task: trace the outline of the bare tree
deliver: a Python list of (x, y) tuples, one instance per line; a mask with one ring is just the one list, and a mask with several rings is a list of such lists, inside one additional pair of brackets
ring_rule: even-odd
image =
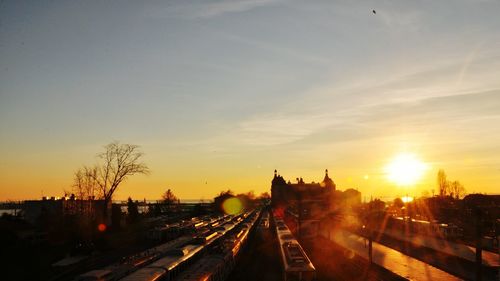
[(73, 188), (73, 192), (77, 198), (83, 200), (87, 200), (94, 199), (95, 195), (98, 190), (98, 184), (96, 180), (96, 175), (97, 171), (95, 167), (84, 166), (77, 170), (74, 175)]
[(465, 195), (465, 189), (463, 185), (458, 181), (454, 181), (449, 184), (450, 190), (453, 195), (457, 200)]
[(262, 200), (270, 199), (271, 197), (271, 196), (268, 192), (264, 192), (260, 194), (258, 198)]
[(251, 200), (254, 200), (256, 197), (254, 191), (249, 191), (249, 192), (241, 194), (238, 194), (244, 196)]
[(438, 171), (437, 178), (437, 182), (440, 196), (446, 196), (449, 192), (449, 181), (448, 183), (446, 174), (443, 169), (441, 169)]
[(103, 214), (106, 221), (107, 217), (107, 207), (112, 198), (113, 194), (117, 190), (121, 183), (131, 176), (137, 174), (148, 174), (149, 170), (145, 163), (140, 162), (143, 153), (139, 150), (139, 146), (130, 144), (122, 144), (116, 141), (105, 146), (105, 151), (97, 156), (103, 161), (95, 166), (95, 173), (92, 174), (97, 184), (104, 202)]
[(71, 191), (64, 190), (65, 196), (71, 194), (71, 204), (67, 204), (68, 208), (71, 208), (74, 213), (79, 216), (79, 222), (83, 225), (85, 225), (85, 219), (91, 219), (94, 214), (94, 210), (92, 201), (98, 191), (98, 185), (95, 176), (96, 170), (92, 167), (84, 166), (75, 171), (73, 179), (73, 183), (71, 187)]

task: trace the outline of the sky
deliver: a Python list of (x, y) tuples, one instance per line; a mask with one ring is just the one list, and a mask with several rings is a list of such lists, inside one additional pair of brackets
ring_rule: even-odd
[[(364, 196), (386, 197), (437, 193), (436, 176), (438, 169), (445, 169), (449, 179), (463, 182), (467, 192), (499, 193), (500, 165), (500, 2), (483, 0), (425, 1), (313, 1), (247, 0), (199, 1), (7, 1), (0, 2), (0, 159), (0, 200), (38, 199), (42, 196), (59, 196), (71, 187), (74, 171), (83, 165), (92, 165), (105, 144), (115, 141), (140, 145), (151, 174), (131, 176), (117, 191), (114, 199), (137, 198), (157, 199), (168, 187), (182, 199), (211, 199), (221, 190), (268, 192), (275, 168), (289, 181), (301, 177), (308, 182), (322, 180), (326, 168), (340, 190), (356, 187)], [(400, 153), (411, 153), (428, 167), (417, 182), (403, 187), (388, 180), (383, 169)]]

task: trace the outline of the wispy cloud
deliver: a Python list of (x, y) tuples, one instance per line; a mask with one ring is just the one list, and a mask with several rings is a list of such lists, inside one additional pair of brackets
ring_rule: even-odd
[(230, 13), (244, 12), (252, 10), (260, 7), (278, 4), (284, 0), (220, 0), (218, 1), (175, 1), (163, 6), (148, 6), (145, 11), (147, 16), (155, 18), (173, 18), (196, 19), (208, 19)]
[[(448, 62), (435, 66), (425, 67), (418, 70), (409, 69), (385, 80), (370, 79), (359, 84), (355, 82), (349, 87), (344, 85), (340, 88), (326, 87), (306, 94), (296, 100), (291, 100), (283, 104), (274, 112), (257, 114), (243, 120), (226, 135), (218, 137), (224, 138), (231, 143), (240, 145), (269, 146), (296, 142), (325, 131), (340, 131), (347, 136), (359, 136), (359, 130), (367, 130), (363, 137), (373, 134), (375, 138), (378, 131), (387, 133), (386, 128), (400, 129), (404, 127), (406, 132), (419, 132), (424, 134), (429, 127), (460, 122), (474, 122), (482, 118), (498, 117), (500, 105), (499, 83), (489, 74), (500, 62), (497, 57), (477, 57), (473, 59), (466, 59), (468, 65), (476, 70), (468, 75), (462, 74), (463, 83), (457, 86), (456, 75), (462, 68), (463, 60), (458, 60), (453, 63)], [(345, 140), (343, 135), (329, 141)]]
[(241, 143), (249, 145), (275, 145), (292, 142), (303, 138), (315, 132), (331, 125), (332, 121), (325, 114), (309, 115), (311, 114), (305, 115), (300, 114), (294, 115), (289, 115), (271, 114), (264, 116), (260, 116), (256, 118), (242, 122), (237, 129), (235, 136)]
[(268, 41), (267, 42), (256, 38), (244, 37), (237, 34), (233, 34), (216, 30), (210, 30), (214, 33), (228, 40), (229, 40), (252, 47), (264, 50), (274, 54), (275, 55), (285, 56), (293, 59), (315, 64), (322, 65), (327, 65), (330, 61), (328, 59), (312, 53), (303, 52), (293, 48), (293, 47), (274, 44)]

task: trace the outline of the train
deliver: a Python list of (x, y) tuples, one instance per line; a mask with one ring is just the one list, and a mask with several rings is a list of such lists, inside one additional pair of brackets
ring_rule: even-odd
[(119, 280), (128, 281), (135, 281), (142, 280), (146, 281), (167, 280), (174, 280), (182, 271), (193, 263), (202, 253), (206, 245), (194, 243), (196, 244), (187, 244), (182, 247), (169, 252), (166, 256), (134, 272)]
[(242, 221), (238, 219), (244, 215), (232, 216), (227, 215), (214, 218), (193, 219), (191, 223), (181, 222), (180, 225), (184, 225), (185, 229), (181, 230), (182, 236), (176, 238), (168, 242), (131, 256), (124, 258), (120, 262), (101, 269), (92, 270), (77, 277), (75, 281), (103, 281), (126, 280), (159, 280), (158, 278), (165, 280), (172, 280), (164, 278), (174, 275), (203, 253), (204, 250), (216, 240), (224, 235)]
[(303, 249), (300, 244), (295, 238), (285, 223), (281, 218), (274, 216), (275, 231), (279, 245), (282, 266), (283, 278), (284, 281), (310, 281), (316, 279), (316, 269)]
[(226, 220), (230, 217), (226, 215), (227, 216), (211, 217), (203, 217), (201, 218), (195, 217), (189, 220), (185, 220), (177, 223), (169, 224), (162, 226), (153, 228), (148, 231), (146, 235), (147, 239), (154, 241), (159, 242), (167, 241), (184, 235), (197, 233), (200, 229), (204, 229), (208, 226), (212, 227), (213, 225), (217, 225), (221, 221)]
[(462, 230), (456, 225), (450, 224), (439, 223), (435, 221), (429, 221), (413, 219), (406, 217), (391, 216), (387, 224), (387, 228), (401, 231), (405, 232), (409, 231), (416, 234), (441, 238), (450, 239), (455, 239), (461, 237), (463, 234)]
[(264, 212), (263, 214), (258, 228), (262, 231), (269, 229), (270, 225), (269, 217), (269, 213), (268, 212)]
[(243, 217), (247, 218), (239, 225), (213, 249), (211, 253), (203, 257), (184, 272), (175, 280), (184, 281), (197, 281), (201, 280), (206, 281), (223, 281), (228, 277), (247, 242), (250, 233), (254, 227), (259, 216), (259, 212), (254, 212)]

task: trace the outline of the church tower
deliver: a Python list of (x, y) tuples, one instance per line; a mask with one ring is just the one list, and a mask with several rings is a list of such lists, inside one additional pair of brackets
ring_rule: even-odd
[(325, 172), (325, 176), (322, 183), (322, 186), (326, 188), (330, 188), (334, 191), (336, 190), (336, 186), (332, 179), (328, 176), (328, 169), (326, 169)]

